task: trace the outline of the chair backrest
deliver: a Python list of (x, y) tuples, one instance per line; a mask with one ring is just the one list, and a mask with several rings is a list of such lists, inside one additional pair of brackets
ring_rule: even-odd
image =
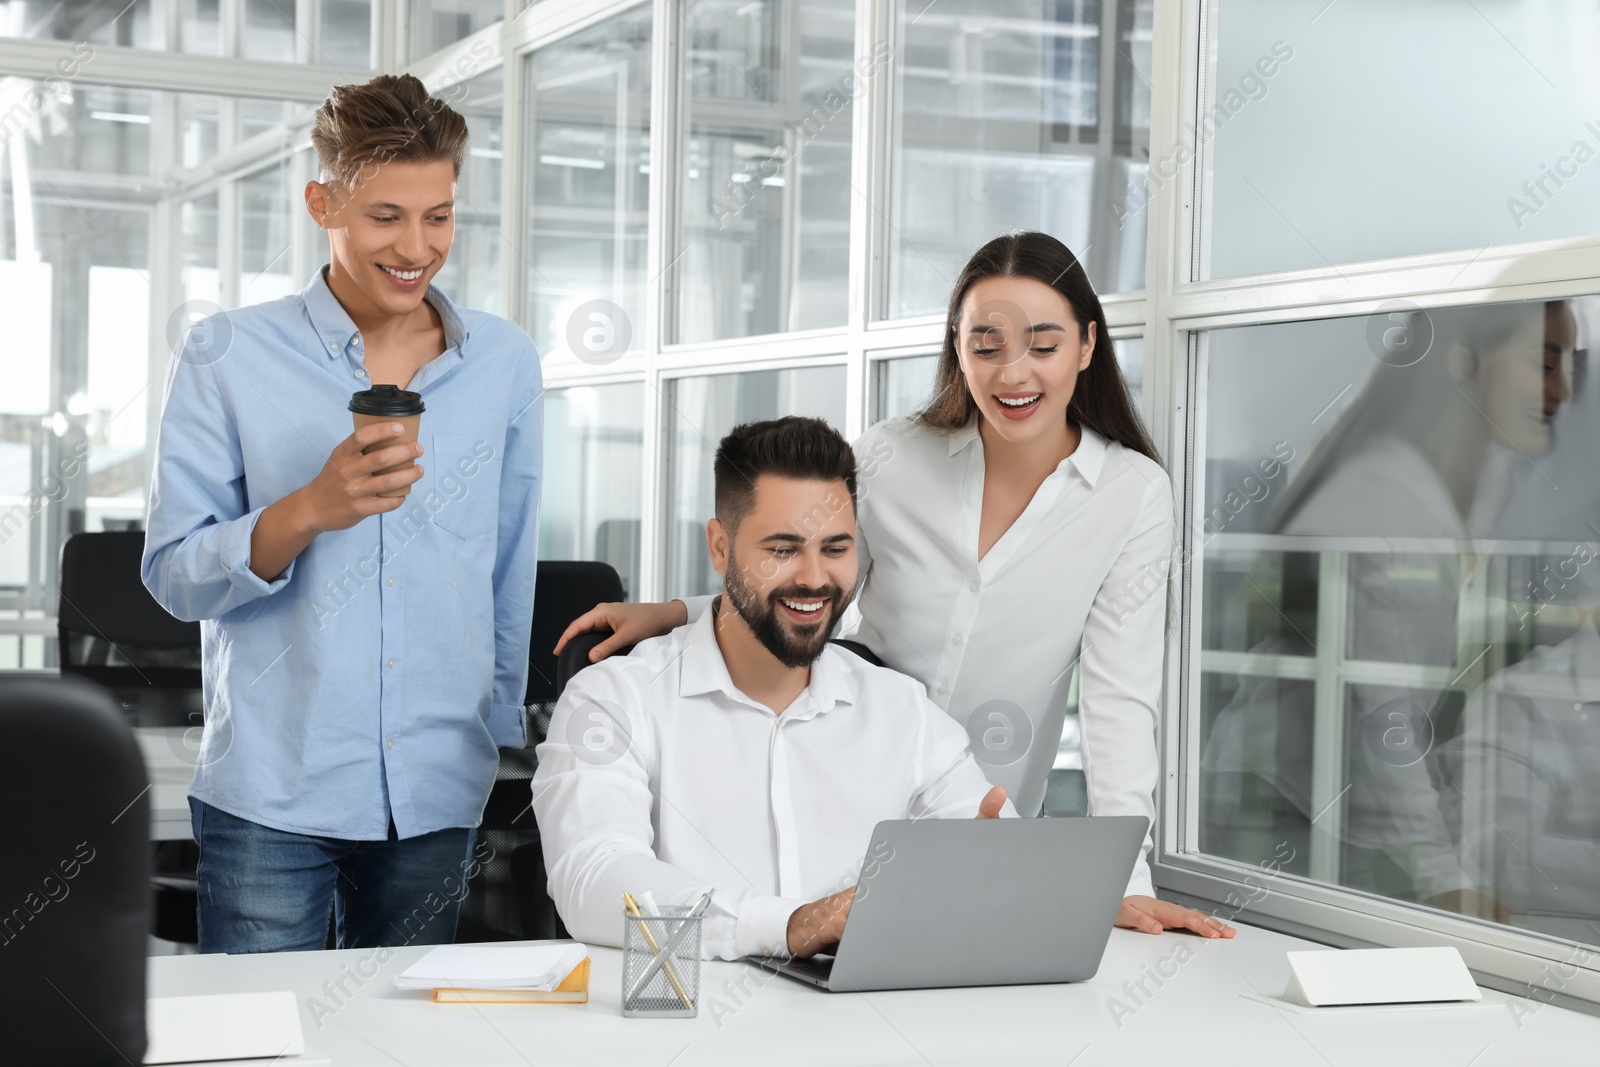
[(557, 684), (557, 658), (553, 652), (555, 644), (570, 623), (601, 603), (622, 601), (625, 597), (620, 576), (610, 564), (587, 561), (539, 561), (537, 569), (534, 610), (529, 655), (529, 677), (525, 703), (530, 704), (555, 700), (559, 692)]
[[(556, 693), (559, 698), (574, 674), (590, 665), (589, 655), (593, 648), (612, 635), (612, 630), (604, 629), (576, 635), (564, 648), (558, 660), (556, 671)], [(612, 655), (628, 655), (633, 649), (634, 645), (626, 645), (616, 650)]]
[(874, 666), (885, 667), (886, 665), (870, 648), (860, 642), (847, 639), (833, 639), (830, 643), (845, 648)]
[(150, 910), (148, 782), (138, 746), (108, 694), (75, 679), (0, 678), (0, 750), (9, 764), (0, 778), (0, 809), (10, 813), (0, 840), (0, 961), (0, 1005), (19, 1025), (5, 1028), (5, 1061), (66, 1067), (142, 1062), (145, 1051), (146, 940)]
[(138, 531), (79, 533), (68, 539), (62, 550), (58, 619), (61, 668), (64, 674), (78, 674), (107, 686), (197, 689), (201, 686), (199, 623), (180, 621), (163, 609), (143, 586), (139, 573), (145, 534)]

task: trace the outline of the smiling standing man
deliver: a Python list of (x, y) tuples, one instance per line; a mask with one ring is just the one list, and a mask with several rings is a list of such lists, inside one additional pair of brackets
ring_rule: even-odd
[[(190, 800), (199, 861), (201, 951), (249, 952), (323, 948), (331, 908), (341, 948), (452, 941), (475, 832), (497, 768), (497, 746), (524, 744), (523, 707), (534, 582), (542, 420), (540, 369), (531, 340), (516, 326), (489, 314), (457, 309), (431, 282), (446, 260), (453, 238), (455, 188), (468, 138), (465, 121), (412, 76), (381, 76), (364, 85), (338, 86), (318, 112), (312, 134), (322, 173), (304, 190), (308, 212), (329, 237), (330, 261), (297, 295), (211, 317), (189, 330), (169, 375), (153, 481), (143, 577), (154, 597), (178, 618), (202, 621), (206, 724)], [(425, 405), (418, 444), (396, 444), (401, 425), (380, 421), (351, 434), (350, 394), (384, 383), (418, 394)]]

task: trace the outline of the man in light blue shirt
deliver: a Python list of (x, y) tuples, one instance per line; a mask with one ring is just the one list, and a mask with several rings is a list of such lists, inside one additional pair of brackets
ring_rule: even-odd
[[(337, 87), (318, 113), (312, 136), (323, 174), (305, 190), (308, 210), (330, 236), (330, 262), (298, 295), (211, 317), (192, 328), (170, 370), (152, 488), (143, 577), (154, 597), (178, 618), (202, 621), (206, 723), (191, 799), (199, 862), (201, 950), (239, 952), (322, 948), (332, 909), (341, 948), (450, 942), (470, 871), (474, 832), (496, 774), (499, 746), (521, 746), (541, 470), (542, 390), (537, 356), (526, 333), (494, 315), (459, 309), (429, 283), (450, 251), (455, 183), (466, 146), (466, 123), (410, 76), (383, 76), (366, 85)], [(351, 395), (381, 383), (419, 394), (425, 404), (418, 444), (397, 444), (400, 424), (380, 421), (352, 434)]]

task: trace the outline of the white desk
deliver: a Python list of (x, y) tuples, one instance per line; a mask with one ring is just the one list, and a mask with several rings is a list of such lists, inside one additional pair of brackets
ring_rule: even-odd
[[(1518, 1021), (1508, 1009), (1312, 1018), (1244, 1000), (1241, 992), (1281, 993), (1288, 975), (1283, 951), (1321, 946), (1242, 925), (1234, 941), (1208, 941), (1173, 933), (1156, 937), (1117, 929), (1096, 979), (1072, 985), (844, 994), (831, 994), (762, 973), (742, 963), (704, 963), (700, 1015), (692, 1020), (624, 1020), (619, 1014), (619, 951), (595, 948), (588, 1005), (440, 1005), (423, 993), (396, 992), (391, 978), (426, 950), (402, 948), (360, 988), (348, 975), (373, 966), (370, 949), (266, 955), (157, 957), (150, 960), (150, 996), (284, 990), (296, 993), (308, 1048), (340, 1067), (520, 1067), (575, 1064), (637, 1067), (778, 1064), (830, 1067), (841, 1064), (986, 1065), (1036, 1064), (1063, 1067), (1218, 1064), (1326, 1067), (1548, 1065), (1591, 1063), (1600, 1058), (1600, 1019), (1541, 1004)], [(1135, 1006), (1122, 986), (1149, 973), (1168, 974), (1131, 1014), (1114, 1019), (1109, 1000)], [(324, 986), (343, 979), (352, 996), (331, 997)], [(313, 1021), (311, 998), (318, 998), (333, 1013)], [(748, 995), (734, 986), (743, 977)]]

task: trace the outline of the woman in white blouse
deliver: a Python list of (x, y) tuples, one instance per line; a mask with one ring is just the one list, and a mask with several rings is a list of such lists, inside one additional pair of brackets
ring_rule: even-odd
[[(1082, 753), (1091, 815), (1143, 814), (1155, 822), (1156, 736), (1173, 527), (1171, 486), (1126, 391), (1100, 304), (1078, 260), (1059, 240), (1025, 231), (996, 238), (974, 253), (953, 288), (933, 399), (919, 415), (880, 422), (855, 442), (859, 482), (858, 543), (865, 586), (842, 629), (889, 665), (921, 680), (933, 700), (967, 727), (974, 755), (1025, 816), (1040, 812), (1060, 736), (1073, 666), (1078, 666)], [(711, 603), (707, 597), (657, 604), (604, 604), (574, 622), (563, 637), (608, 626), (615, 632), (591, 658), (682, 625)], [(1183, 927), (1208, 937), (1233, 936), (1233, 928), (1205, 914), (1154, 898), (1147, 864), (1137, 861), (1116, 925), (1152, 932)]]

